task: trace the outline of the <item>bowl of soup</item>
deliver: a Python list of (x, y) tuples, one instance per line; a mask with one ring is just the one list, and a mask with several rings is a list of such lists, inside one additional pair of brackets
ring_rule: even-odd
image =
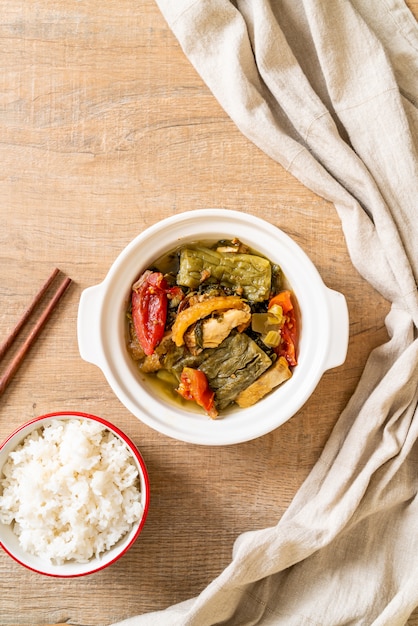
[(78, 341), (81, 358), (100, 368), (106, 380), (123, 405), (135, 416), (150, 427), (168, 436), (191, 443), (206, 445), (228, 445), (250, 440), (272, 431), (296, 414), (314, 391), (324, 372), (345, 362), (348, 343), (348, 312), (344, 296), (326, 286), (312, 262), (298, 244), (279, 228), (250, 214), (224, 209), (201, 209), (175, 215), (159, 222), (137, 235), (115, 260), (103, 281), (84, 290), (80, 299), (78, 317)]

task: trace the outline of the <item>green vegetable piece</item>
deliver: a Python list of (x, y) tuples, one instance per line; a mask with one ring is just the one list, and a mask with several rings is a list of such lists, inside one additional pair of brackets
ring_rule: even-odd
[(279, 331), (271, 330), (269, 330), (265, 336), (262, 339), (266, 346), (271, 347), (275, 347), (279, 345), (281, 337), (281, 335)]
[(267, 314), (268, 318), (267, 323), (269, 325), (282, 325), (285, 320), (283, 313), (283, 309), (279, 304), (275, 304), (270, 307)]
[(266, 353), (246, 334), (232, 333), (220, 344), (219, 348), (205, 350), (202, 354), (207, 353), (199, 368), (206, 374), (210, 387), (215, 393), (215, 400), (217, 408), (221, 411), (231, 404), (242, 390), (246, 388), (256, 380), (263, 372), (269, 368), (272, 362)]
[(284, 321), (283, 311), (281, 305), (275, 305), (266, 313), (254, 313), (251, 320), (252, 330), (261, 335), (261, 339), (266, 346), (273, 348), (277, 347), (280, 343), (281, 337), (280, 329)]
[(174, 343), (167, 354), (163, 358), (163, 364), (165, 368), (173, 373), (179, 381), (183, 367), (199, 368), (206, 374), (210, 387), (215, 393), (215, 399), (218, 410), (223, 410), (233, 402), (240, 392), (254, 382), (273, 363), (270, 358), (247, 334), (233, 332), (216, 348), (203, 350), (199, 355), (191, 355), (185, 346), (176, 347)]
[(271, 287), (272, 266), (269, 260), (253, 254), (232, 253), (222, 252), (210, 249), (202, 246), (181, 249), (180, 262), (176, 284), (194, 289), (198, 287), (202, 280), (203, 272), (209, 272), (205, 282), (217, 282), (238, 292), (242, 289), (242, 296), (252, 302), (258, 302), (268, 299)]
[(266, 333), (266, 326), (268, 322), (268, 313), (253, 313), (251, 317), (251, 326), (253, 331), (262, 334)]
[(184, 367), (198, 368), (202, 359), (203, 351), (198, 355), (193, 355), (190, 353), (185, 345), (178, 347), (172, 342), (170, 342), (168, 351), (160, 358), (162, 366), (174, 375), (178, 382), (180, 382), (181, 374)]

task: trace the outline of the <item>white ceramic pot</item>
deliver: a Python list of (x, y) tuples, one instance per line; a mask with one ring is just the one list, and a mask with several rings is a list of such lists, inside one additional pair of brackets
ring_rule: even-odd
[[(325, 371), (342, 364), (345, 359), (348, 345), (349, 327), (347, 305), (343, 295), (326, 287), (315, 267), (303, 250), (285, 233), (265, 221), (248, 214), (225, 209), (202, 209), (179, 214), (159, 222), (138, 235), (118, 256), (102, 283), (84, 290), (80, 299), (78, 317), (78, 339), (81, 358), (99, 367), (116, 395), (129, 411), (147, 425), (164, 434), (186, 442), (209, 445), (228, 445), (250, 440), (270, 432), (284, 423), (298, 411), (312, 394)], [(301, 319), (298, 365), (294, 369), (292, 378), (253, 406), (245, 409), (235, 408), (226, 411), (221, 419), (212, 420), (197, 410), (187, 410), (161, 397), (133, 362), (126, 348), (126, 312), (132, 284), (142, 272), (163, 254), (187, 242), (202, 240), (218, 240), (237, 237), (243, 242), (281, 267), (298, 301)]]

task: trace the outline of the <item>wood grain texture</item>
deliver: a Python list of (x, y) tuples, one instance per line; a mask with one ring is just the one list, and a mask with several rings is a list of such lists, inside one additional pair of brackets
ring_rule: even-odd
[[(79, 410), (95, 413), (118, 424), (137, 443), (146, 461), (151, 479), (151, 509), (142, 535), (130, 552), (115, 565), (92, 576), (73, 580), (53, 579), (30, 573), (0, 553), (0, 621), (2, 626), (65, 623), (75, 625), (104, 626), (139, 613), (160, 609), (198, 594), (230, 561), (233, 544), (239, 533), (276, 524), (315, 462), (340, 413), (355, 388), (370, 350), (385, 340), (384, 318), (389, 305), (353, 270), (334, 207), (312, 193), (241, 135), (186, 59), (153, 0), (120, 0), (73, 2), (66, 0), (39, 0), (35, 3), (9, 0), (3, 8), (0, 29), (1, 89), (0, 114), (0, 302), (0, 333), (5, 337), (55, 265), (74, 280), (0, 402), (0, 438), (31, 417), (57, 410)], [(350, 344), (346, 364), (326, 373), (310, 400), (296, 416), (278, 430), (255, 441), (225, 448), (199, 447), (167, 439), (137, 421), (116, 399), (98, 369), (80, 360), (75, 329), (80, 291), (103, 280), (116, 255), (140, 232), (158, 220), (181, 211), (205, 207), (224, 207), (253, 213), (279, 226), (296, 240), (312, 258), (327, 285), (346, 294), (350, 315)], [(407, 2), (417, 17), (418, 1)], [(410, 626), (418, 626), (418, 614), (410, 619)]]

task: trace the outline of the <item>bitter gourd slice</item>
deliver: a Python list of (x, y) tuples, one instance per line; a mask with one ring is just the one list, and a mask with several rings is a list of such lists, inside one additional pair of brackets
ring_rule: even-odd
[(207, 282), (215, 282), (227, 287), (240, 294), (251, 302), (260, 302), (269, 298), (272, 276), (272, 266), (268, 259), (254, 254), (234, 253), (225, 253), (202, 246), (197, 246), (183, 248), (180, 253), (179, 268), (177, 275), (177, 284), (197, 290), (203, 279)]

